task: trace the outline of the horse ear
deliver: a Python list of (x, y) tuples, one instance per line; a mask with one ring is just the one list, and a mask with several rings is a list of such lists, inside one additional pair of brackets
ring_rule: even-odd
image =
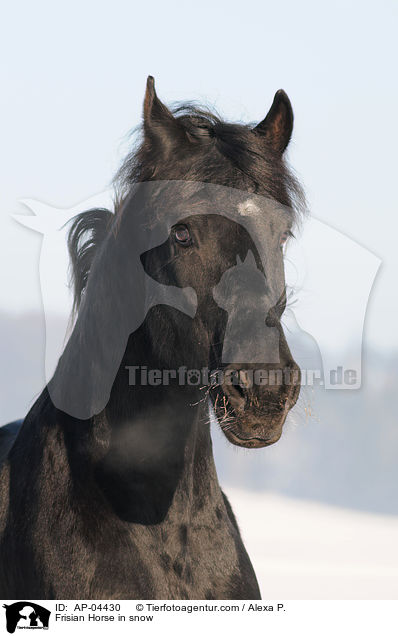
[(293, 128), (293, 110), (289, 99), (286, 93), (282, 90), (278, 90), (274, 97), (273, 103), (266, 117), (253, 129), (258, 135), (262, 136), (271, 147), (278, 152), (283, 153), (287, 146), (290, 140)]
[(153, 144), (166, 150), (177, 141), (179, 144), (183, 140), (187, 141), (187, 137), (185, 131), (169, 110), (160, 100), (156, 94), (154, 80), (153, 76), (148, 76), (144, 101), (143, 115), (145, 138)]

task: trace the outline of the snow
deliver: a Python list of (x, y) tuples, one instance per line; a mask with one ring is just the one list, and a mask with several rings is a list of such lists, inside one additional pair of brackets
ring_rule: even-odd
[(231, 488), (224, 488), (236, 515), (246, 548), (251, 558), (264, 599), (398, 599), (398, 517), (371, 514), (265, 493), (259, 493)]

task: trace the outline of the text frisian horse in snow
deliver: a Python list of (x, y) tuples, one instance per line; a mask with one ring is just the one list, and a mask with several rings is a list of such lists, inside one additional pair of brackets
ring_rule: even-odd
[[(156, 96), (153, 77), (147, 80), (141, 140), (126, 159), (115, 180), (115, 214), (103, 209), (90, 210), (74, 218), (68, 237), (75, 291), (75, 324), (54, 374), (22, 423), (14, 423), (0, 429), (0, 533), (0, 598), (15, 599), (260, 599), (259, 587), (230, 505), (219, 484), (214, 463), (210, 433), (210, 407), (229, 442), (247, 448), (261, 448), (279, 440), (287, 414), (297, 401), (301, 378), (285, 339), (280, 321), (286, 302), (282, 249), (302, 208), (302, 191), (285, 164), (284, 153), (292, 134), (293, 116), (289, 98), (279, 90), (265, 119), (256, 126), (227, 123), (214, 114), (186, 104), (171, 111)], [(222, 351), (226, 332), (233, 333), (231, 314), (246, 318), (234, 323), (248, 325), (252, 309), (258, 317), (261, 306), (264, 321), (278, 341), (278, 360), (264, 363), (241, 361), (225, 362)], [(208, 384), (180, 381), (178, 375), (169, 373), (166, 382), (144, 382), (138, 372), (132, 384), (132, 368), (150, 370), (207, 369), (212, 373), (224, 370), (223, 380)], [(238, 308), (240, 294), (230, 295), (225, 283), (236, 279), (224, 274), (238, 265), (246, 277), (250, 266), (263, 275), (256, 293), (245, 295), (245, 307)], [(294, 382), (284, 380), (274, 385), (248, 382), (249, 370), (293, 371)], [(162, 238), (151, 242), (154, 228), (166, 209), (173, 222)], [(266, 352), (268, 340), (244, 330), (243, 339)], [(133, 247), (137, 235), (145, 236), (149, 247), (136, 258)], [(156, 297), (156, 289), (167, 289), (176, 302)], [(189, 311), (186, 289), (194, 296), (194, 310)], [(235, 382), (224, 381), (230, 370)], [(153, 283), (155, 296), (146, 293)], [(268, 203), (261, 213), (261, 199)], [(227, 349), (233, 355), (232, 340)]]

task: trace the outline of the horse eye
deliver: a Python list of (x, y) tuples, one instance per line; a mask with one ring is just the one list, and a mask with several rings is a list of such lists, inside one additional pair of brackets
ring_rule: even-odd
[(292, 232), (289, 230), (284, 232), (283, 233), (280, 238), (280, 246), (283, 246), (286, 242), (289, 237), (293, 236)]
[(191, 236), (189, 230), (185, 225), (181, 225), (174, 229), (174, 236), (176, 241), (180, 244), (186, 246), (191, 244), (192, 242)]

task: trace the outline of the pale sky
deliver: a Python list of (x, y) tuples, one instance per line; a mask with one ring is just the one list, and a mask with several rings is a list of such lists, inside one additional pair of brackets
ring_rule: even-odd
[[(304, 184), (313, 215), (359, 243), (382, 260), (368, 308), (364, 341), (372, 347), (386, 349), (396, 346), (396, 275), (398, 263), (397, 235), (396, 162), (398, 91), (396, 80), (398, 8), (396, 1), (368, 2), (257, 2), (145, 3), (119, 2), (31, 2), (24, 1), (4, 5), (0, 37), (1, 56), (0, 127), (1, 146), (0, 253), (1, 289), (0, 310), (41, 310), (39, 259), (41, 240), (39, 235), (17, 224), (9, 215), (28, 212), (17, 200), (30, 197), (66, 209), (106, 189), (128, 146), (126, 133), (139, 123), (147, 74), (155, 75), (158, 94), (166, 102), (195, 99), (214, 106), (229, 120), (258, 121), (264, 117), (278, 88), (286, 89), (295, 111), (295, 130), (288, 158)], [(351, 290), (344, 289), (348, 307)], [(361, 269), (353, 256), (352, 268)]]

